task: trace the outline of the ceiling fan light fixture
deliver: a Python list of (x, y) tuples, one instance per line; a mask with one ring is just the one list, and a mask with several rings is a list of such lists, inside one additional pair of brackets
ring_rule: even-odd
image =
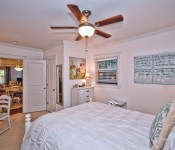
[(79, 33), (82, 37), (90, 37), (94, 34), (95, 30), (94, 26), (92, 24), (88, 23), (83, 23), (81, 24), (80, 24), (78, 29)]

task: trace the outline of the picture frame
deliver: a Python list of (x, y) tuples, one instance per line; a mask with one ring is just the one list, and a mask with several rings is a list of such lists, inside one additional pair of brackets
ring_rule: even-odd
[(86, 70), (86, 60), (87, 59), (83, 58), (69, 57), (69, 72), (70, 80), (84, 79), (85, 78)]
[(151, 55), (140, 56), (134, 57), (134, 83), (147, 84), (154, 84), (171, 85), (175, 85), (175, 52), (168, 52), (164, 53)]

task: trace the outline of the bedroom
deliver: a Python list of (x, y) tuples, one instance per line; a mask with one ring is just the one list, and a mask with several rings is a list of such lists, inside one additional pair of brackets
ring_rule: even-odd
[[(40, 1), (36, 3), (32, 1), (24, 3), (20, 1), (15, 1), (11, 2), (6, 0), (1, 2), (0, 6), (2, 11), (1, 16), (2, 20), (0, 26), (1, 36), (0, 53), (5, 57), (14, 57), (18, 56), (23, 58), (40, 60), (55, 56), (56, 60), (55, 65), (64, 64), (64, 108), (70, 107), (71, 103), (71, 89), (74, 84), (81, 84), (82, 80), (69, 80), (69, 57), (87, 58), (87, 70), (91, 76), (91, 83), (95, 83), (95, 76), (94, 57), (101, 55), (120, 53), (120, 87), (114, 88), (110, 88), (95, 86), (95, 101), (107, 102), (109, 99), (118, 98), (127, 102), (128, 109), (135, 110), (155, 115), (158, 109), (167, 102), (174, 99), (175, 95), (174, 89), (174, 85), (144, 84), (135, 84), (133, 80), (134, 78), (134, 57), (138, 56), (158, 54), (166, 52), (174, 52), (175, 24), (174, 19), (175, 13), (174, 11), (175, 5), (174, 1), (170, 0), (166, 2), (162, 0), (159, 2), (145, 1), (141, 2), (137, 1), (133, 2), (112, 1), (104, 2), (97, 2), (89, 1), (89, 3), (84, 4), (84, 2), (78, 1), (71, 1), (72, 4), (77, 4), (82, 10), (87, 8), (91, 10), (90, 22), (94, 23), (96, 21), (121, 13), (124, 17), (124, 21), (121, 23), (100, 28), (104, 31), (112, 35), (111, 39), (104, 39), (95, 35), (89, 39), (88, 47), (89, 49), (87, 53), (84, 51), (85, 47), (85, 41), (73, 42), (77, 35), (77, 31), (52, 31), (50, 28), (51, 25), (76, 25), (75, 21), (68, 15), (69, 10), (66, 6), (70, 1), (59, 2), (55, 0), (49, 3)], [(105, 6), (109, 6), (110, 10), (104, 11), (102, 16), (101, 11), (105, 9)], [(11, 41), (19, 41), (18, 45), (11, 44)], [(48, 17), (50, 19), (45, 21), (44, 17)], [(27, 12), (26, 16), (21, 15), (25, 13), (25, 9)], [(15, 14), (15, 9), (18, 9), (17, 14)], [(47, 10), (47, 6), (51, 6), (49, 10)], [(9, 14), (4, 17), (8, 10)], [(127, 26), (127, 30), (122, 29)], [(27, 32), (30, 27), (31, 31)], [(49, 14), (46, 13), (50, 10)]]

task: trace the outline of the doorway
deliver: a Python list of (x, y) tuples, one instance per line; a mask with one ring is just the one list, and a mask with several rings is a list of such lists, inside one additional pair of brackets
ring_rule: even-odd
[(63, 106), (64, 105), (63, 94), (63, 65), (61, 64), (59, 65), (57, 65), (56, 70), (56, 76), (57, 74), (56, 78), (57, 82), (55, 83), (57, 83), (56, 90), (56, 98), (57, 100), (56, 101), (58, 105)]
[(12, 115), (13, 114), (17, 113), (22, 112), (23, 104), (23, 66), (23, 60), (21, 59), (4, 58), (0, 58), (0, 95), (4, 95), (3, 94), (11, 96), (11, 105), (10, 109)]

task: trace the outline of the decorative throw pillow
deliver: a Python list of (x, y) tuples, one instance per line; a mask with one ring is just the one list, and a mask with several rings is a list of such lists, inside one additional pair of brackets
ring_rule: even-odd
[(149, 138), (150, 140), (150, 147), (154, 149), (155, 150), (162, 150), (166, 141), (167, 138), (172, 128), (175, 124), (175, 100), (174, 102), (170, 102), (165, 105), (160, 109), (153, 122), (152, 125), (150, 132)]

